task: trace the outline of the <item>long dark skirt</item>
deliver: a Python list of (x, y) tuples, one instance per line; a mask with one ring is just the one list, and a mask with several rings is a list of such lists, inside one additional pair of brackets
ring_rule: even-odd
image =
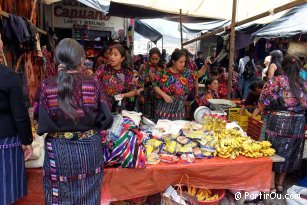
[(178, 120), (183, 120), (185, 116), (185, 112), (184, 103), (182, 98), (178, 98), (173, 100), (173, 103), (167, 103), (163, 100), (157, 100), (156, 113), (156, 121), (160, 120), (159, 119)]
[(46, 150), (44, 165), (44, 187), (46, 204), (59, 204), (63, 205), (78, 204), (87, 205), (89, 204), (96, 205), (100, 204), (103, 173), (103, 148), (100, 135), (95, 135), (90, 137), (78, 140), (59, 139), (48, 136), (46, 139), (45, 151)]
[(145, 104), (141, 104), (141, 111), (144, 117), (149, 118), (151, 120), (155, 120), (155, 116), (156, 112), (155, 107), (156, 109), (156, 96), (151, 94), (151, 93), (144, 95), (145, 102), (143, 103)]
[(285, 158), (285, 162), (274, 163), (273, 167), (273, 171), (280, 172), (291, 172), (299, 168), (301, 164), (304, 147), (304, 131), (305, 119), (304, 115), (293, 115), (285, 116), (283, 115), (269, 114), (267, 123), (266, 132), (266, 136), (268, 140), (272, 143), (272, 147), (276, 150), (276, 154), (281, 156), (281, 157)]
[(24, 155), (20, 143), (20, 139), (16, 136), (17, 137), (0, 138), (0, 205), (4, 205), (13, 203), (27, 194), (26, 177), (25, 170)]

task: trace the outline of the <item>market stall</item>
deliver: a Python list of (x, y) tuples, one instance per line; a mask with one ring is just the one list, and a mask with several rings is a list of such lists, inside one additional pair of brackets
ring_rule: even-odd
[(102, 202), (123, 200), (150, 195), (166, 190), (170, 185), (174, 185), (179, 182), (181, 177), (186, 173), (189, 177), (189, 183), (191, 186), (200, 187), (211, 189), (239, 189), (249, 191), (268, 191), (270, 188), (270, 184), (272, 171), (272, 159), (266, 157), (254, 159), (241, 156), (234, 160), (224, 159), (218, 157), (209, 159), (196, 160), (193, 164), (164, 164), (151, 165), (144, 169), (133, 169), (111, 168), (105, 169), (102, 190)]
[[(161, 192), (171, 185), (175, 185), (179, 182), (181, 177), (186, 173), (189, 177), (189, 185), (198, 187), (220, 189), (240, 189), (248, 191), (262, 190), (266, 191), (270, 189), (270, 184), (272, 165), (272, 159), (266, 157), (254, 159), (241, 156), (234, 160), (217, 158), (197, 160), (194, 164), (179, 164), (173, 165), (165, 164), (151, 165), (144, 169), (105, 168), (102, 190), (102, 202), (115, 201), (135, 198)], [(28, 195), (16, 204), (39, 204), (43, 204), (44, 198), (42, 169), (27, 169)], [(188, 182), (184, 181), (185, 185)]]

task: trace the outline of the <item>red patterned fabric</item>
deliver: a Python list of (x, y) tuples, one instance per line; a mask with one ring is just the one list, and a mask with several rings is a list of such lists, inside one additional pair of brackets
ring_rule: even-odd
[(43, 51), (43, 56), (45, 60), (46, 72), (46, 77), (49, 78), (47, 77), (52, 77), (56, 75), (57, 73), (57, 71), (55, 63), (53, 61), (52, 57), (51, 52), (47, 52), (49, 51), (45, 48), (43, 48), (42, 53)]
[[(114, 98), (115, 95), (129, 92), (133, 90), (136, 90), (137, 86), (133, 74), (131, 70), (127, 68), (123, 68), (119, 70), (114, 69), (108, 65), (103, 65), (96, 70), (95, 75), (95, 79), (101, 82), (102, 87), (106, 92), (108, 96), (111, 103), (109, 105), (113, 112), (117, 109), (115, 104), (117, 104), (117, 103)], [(123, 107), (127, 106), (128, 101), (125, 98)]]
[[(49, 78), (42, 81), (35, 98), (34, 106), (34, 118), (39, 120), (40, 127), (38, 127), (38, 133), (70, 131), (86, 131), (94, 127), (101, 128), (101, 123), (110, 119), (107, 118), (112, 118), (111, 114), (108, 108), (106, 96), (99, 83), (91, 77), (81, 74), (70, 74), (74, 77), (72, 98), (75, 105), (79, 120), (78, 124), (75, 124), (70, 117), (65, 114), (59, 106), (58, 97), (58, 90), (56, 81), (56, 77)], [(109, 122), (107, 122), (103, 127), (108, 125)]]

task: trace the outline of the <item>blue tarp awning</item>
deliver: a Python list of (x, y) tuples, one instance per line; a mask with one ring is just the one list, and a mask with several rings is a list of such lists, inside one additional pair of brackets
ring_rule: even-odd
[(158, 40), (162, 38), (163, 36), (162, 34), (150, 26), (146, 23), (140, 20), (136, 20), (135, 23), (135, 32), (139, 33), (139, 34), (155, 43), (156, 44)]
[(271, 38), (286, 37), (290, 37), (299, 34), (306, 34), (307, 32), (307, 3), (306, 3), (292, 9), (283, 16), (280, 18), (267, 25), (261, 29), (253, 33), (252, 36), (258, 38)]

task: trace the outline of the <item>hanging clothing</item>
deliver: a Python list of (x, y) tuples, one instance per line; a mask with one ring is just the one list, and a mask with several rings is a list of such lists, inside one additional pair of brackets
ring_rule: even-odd
[[(110, 105), (109, 105), (112, 112), (116, 112), (119, 110), (118, 103), (115, 99), (114, 96), (120, 94), (129, 92), (133, 90), (136, 90), (137, 86), (136, 87), (136, 82), (134, 79), (133, 73), (130, 69), (126, 68), (121, 68), (120, 70), (116, 70), (111, 67), (112, 66), (106, 65), (102, 66), (96, 70), (95, 74), (95, 78), (102, 84), (102, 88), (106, 91), (108, 98), (109, 96)], [(125, 109), (128, 105), (128, 99), (124, 97), (122, 104), (122, 109)]]
[(45, 61), (45, 68), (46, 78), (55, 76), (57, 73), (57, 69), (55, 63), (54, 64), (52, 53), (50, 52), (45, 48), (42, 49), (44, 59)]

